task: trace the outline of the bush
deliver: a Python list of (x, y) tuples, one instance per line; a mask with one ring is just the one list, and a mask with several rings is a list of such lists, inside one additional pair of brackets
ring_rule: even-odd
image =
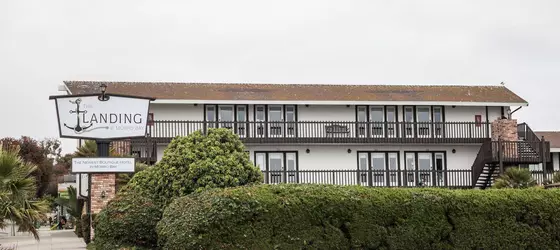
[[(172, 140), (164, 152), (162, 160), (155, 165), (135, 174), (127, 185), (122, 188), (117, 195), (117, 201), (111, 203), (102, 212), (98, 227), (102, 231), (96, 231), (96, 243), (123, 246), (133, 244), (137, 246), (152, 246), (157, 243), (155, 229), (156, 224), (161, 218), (164, 209), (174, 198), (198, 191), (219, 187), (230, 187), (262, 182), (262, 174), (259, 169), (252, 164), (238, 136), (226, 129), (209, 129), (207, 136), (198, 131), (186, 137), (178, 137)], [(129, 192), (140, 199), (136, 200), (127, 196)], [(135, 212), (124, 212), (125, 208)], [(148, 202), (149, 206), (143, 207)]]
[(165, 249), (560, 249), (560, 216), (560, 191), (537, 189), (514, 190), (510, 189), (474, 190), (412, 189), (381, 189), (353, 186), (305, 185), (284, 184), (280, 185), (266, 185), (215, 190), (179, 198), (167, 207), (157, 229), (160, 246)]
[(161, 208), (155, 204), (147, 197), (132, 191), (120, 192), (117, 197), (109, 202), (105, 208), (97, 215), (96, 222), (94, 246), (99, 249), (118, 249), (121, 247), (127, 247), (136, 246), (148, 248), (154, 248), (157, 243), (157, 238), (155, 228), (160, 216), (153, 216), (161, 213)]
[(533, 187), (537, 185), (537, 181), (532, 178), (532, 174), (528, 169), (524, 168), (518, 168), (513, 167), (506, 169), (503, 175), (497, 178), (493, 186), (495, 188), (524, 188)]
[(557, 172), (553, 174), (553, 178), (552, 183), (560, 183), (560, 172)]
[[(81, 217), (81, 222), (80, 222), (82, 230), (82, 236), (86, 244), (89, 244), (91, 240), (90, 239), (90, 219), (89, 214), (83, 214)], [(92, 221), (94, 221), (96, 217), (96, 214), (92, 214)], [(95, 227), (95, 223), (93, 223), (93, 227)]]
[(167, 147), (161, 160), (154, 167), (136, 174), (129, 183), (131, 187), (151, 196), (154, 201), (168, 204), (173, 198), (183, 196), (193, 192), (213, 188), (231, 187), (262, 182), (263, 176), (259, 169), (252, 164), (239, 137), (227, 129), (209, 129), (206, 136), (198, 131), (186, 137), (176, 137)]
[(78, 238), (82, 238), (83, 236), (83, 230), (81, 224), (82, 226), (81, 219), (82, 218), (75, 218), (75, 227), (74, 231)]

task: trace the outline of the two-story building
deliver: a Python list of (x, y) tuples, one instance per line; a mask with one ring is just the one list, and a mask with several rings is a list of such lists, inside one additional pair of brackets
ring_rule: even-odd
[[(213, 128), (227, 128), (237, 134), (245, 144), (251, 160), (263, 170), (266, 182), (324, 183), (377, 186), (406, 186), (487, 187), (491, 182), (494, 175), (505, 167), (522, 164), (537, 164), (550, 161), (549, 143), (536, 136), (525, 122), (519, 124), (512, 117), (517, 109), (529, 105), (526, 101), (502, 85), (492, 86), (346, 85), (199, 83), (128, 82), (106, 82), (108, 93), (153, 97), (157, 99), (150, 106), (148, 135), (146, 139), (114, 142), (115, 147), (123, 147), (142, 161), (154, 163), (160, 160), (167, 145), (175, 136), (185, 136), (195, 131)], [(68, 81), (63, 84), (69, 94), (99, 93), (99, 82)]]

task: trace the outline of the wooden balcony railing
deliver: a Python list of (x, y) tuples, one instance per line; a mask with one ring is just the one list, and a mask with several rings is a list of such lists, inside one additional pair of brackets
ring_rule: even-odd
[[(264, 183), (268, 184), (289, 183), (333, 184), (336, 185), (357, 185), (373, 187), (435, 187), (458, 188), (472, 188), (472, 171), (469, 169), (465, 170), (445, 170), (441, 171), (431, 170), (372, 170), (368, 171), (352, 170), (314, 170), (284, 171), (280, 170), (276, 171), (262, 171), (264, 176)], [(531, 173), (533, 177), (539, 184), (543, 184), (543, 171), (538, 171), (532, 170)], [(547, 180), (551, 180), (554, 173), (547, 172)]]
[(324, 184), (347, 185), (356, 185), (376, 187), (444, 187), (467, 188), (471, 188), (471, 170), (445, 170), (441, 171), (431, 170), (371, 170), (367, 171), (353, 170), (313, 170), (283, 171), (263, 171), (264, 177), (264, 182), (268, 184), (285, 183), (305, 183)]
[(196, 131), (206, 131), (210, 128), (224, 128), (231, 129), (246, 142), (275, 142), (280, 143), (284, 142), (321, 143), (357, 142), (418, 143), (451, 143), (455, 142), (466, 143), (480, 143), (490, 138), (489, 127), (487, 123), (464, 122), (429, 122), (425, 123), (419, 122), (415, 123), (409, 122), (374, 122), (318, 121), (278, 122), (216, 122), (194, 121), (155, 121), (148, 129), (148, 136), (152, 138), (172, 138), (178, 136), (185, 136)]

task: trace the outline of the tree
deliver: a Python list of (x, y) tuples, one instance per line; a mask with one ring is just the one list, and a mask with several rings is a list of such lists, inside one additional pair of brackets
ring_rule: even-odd
[(494, 184), (494, 188), (526, 188), (536, 186), (537, 184), (536, 180), (533, 179), (531, 173), (528, 169), (511, 167), (506, 170), (503, 175), (497, 178)]
[(36, 170), (32, 173), (35, 178), (36, 190), (35, 197), (42, 197), (45, 193), (53, 181), (53, 168), (54, 162), (60, 155), (61, 150), (59, 141), (55, 139), (46, 139), (42, 141), (38, 141), (32, 138), (23, 135), (20, 139), (8, 138), (3, 138), (1, 141), (5, 148), (19, 147), (19, 156), (26, 162), (37, 166)]
[(81, 215), (81, 211), (78, 209), (77, 192), (75, 187), (71, 186), (67, 188), (68, 192), (69, 198), (65, 198), (61, 197), (56, 198), (55, 201), (58, 205), (64, 206), (67, 210), (68, 214), (69, 214), (73, 217), (79, 219)]
[[(78, 147), (76, 152), (74, 154), (75, 157), (96, 157), (97, 155), (97, 145), (95, 141), (91, 140), (86, 140), (82, 146)], [(119, 155), (111, 146), (110, 151), (110, 155), (113, 156), (119, 156)]]
[(19, 146), (8, 147), (8, 149), (0, 146), (0, 227), (5, 228), (4, 220), (9, 219), (18, 225), (18, 231), (32, 233), (37, 240), (39, 239), (38, 231), (35, 227), (35, 223), (43, 219), (48, 208), (48, 204), (43, 201), (34, 201), (33, 198), (36, 191), (35, 182), (32, 173), (36, 170), (36, 166), (29, 162), (24, 161), (19, 155)]
[[(252, 164), (239, 137), (227, 129), (209, 129), (207, 136), (200, 132), (193, 133), (186, 137), (176, 137), (168, 146), (164, 153), (162, 160), (155, 165), (135, 174), (127, 185), (121, 189), (114, 200), (97, 216), (96, 241), (113, 247), (134, 245), (150, 249), (158, 243), (154, 233), (156, 222), (160, 220), (164, 207), (175, 198), (208, 189), (230, 187), (259, 183), (262, 183), (263, 176), (259, 169)], [(142, 197), (142, 199), (120, 199), (125, 196)], [(135, 212), (127, 213), (128, 209)], [(132, 225), (136, 228), (131, 230)]]
[(154, 200), (168, 203), (174, 198), (189, 194), (196, 191), (201, 191), (206, 189), (230, 187), (262, 182), (263, 176), (259, 169), (252, 164), (239, 137), (227, 129), (209, 129), (206, 136), (200, 130), (185, 137), (177, 137), (168, 145), (160, 162), (150, 169), (135, 175), (130, 182), (133, 188), (138, 188), (142, 191), (147, 191), (147, 195), (152, 195)]

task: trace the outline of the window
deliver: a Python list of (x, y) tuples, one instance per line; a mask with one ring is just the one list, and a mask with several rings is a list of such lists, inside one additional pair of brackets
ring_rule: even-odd
[(256, 106), (255, 109), (255, 120), (258, 121), (265, 121), (265, 107), (263, 106)]
[[(375, 151), (373, 152), (358, 152), (358, 181), (360, 185), (385, 186), (398, 186), (399, 181), (398, 173), (400, 169), (399, 166), (399, 152), (381, 152)], [(371, 176), (371, 183), (368, 181)]]
[(440, 136), (442, 135), (443, 125), (443, 108), (441, 107), (433, 107), (433, 116), (434, 128), (434, 132), (436, 136)]
[(295, 124), (294, 122), (296, 121), (295, 106), (289, 105), (290, 106), (285, 106), (285, 110), (286, 124), (287, 135), (294, 135), (295, 133)]
[(219, 121), (224, 122), (232, 122), (234, 119), (233, 110), (233, 106), (226, 106), (220, 105), (219, 108)]
[(357, 109), (357, 120), (358, 124), (357, 126), (358, 132), (357, 130), (358, 135), (363, 136), (364, 136), (366, 132), (367, 112), (367, 108), (364, 106), (358, 106)]
[(405, 168), (406, 172), (404, 177), (406, 181), (408, 186), (412, 185), (412, 187), (415, 183), (415, 176), (414, 172), (416, 169), (415, 165), (416, 159), (416, 157), (414, 153), (405, 153)]
[(241, 136), (245, 136), (247, 131), (246, 130), (246, 125), (247, 124), (243, 123), (247, 121), (247, 117), (246, 106), (242, 105), (240, 105), (235, 108), (237, 108), (236, 113), (236, 122), (237, 120), (236, 126), (237, 130), (237, 134)]
[(385, 181), (386, 166), (385, 165), (385, 158), (386, 154), (384, 153), (371, 153), (371, 162), (372, 166), (373, 180), (376, 184), (380, 184), (382, 185)]
[(296, 183), (298, 182), (298, 171), (299, 171), (297, 159), (297, 152), (287, 152), (280, 151), (276, 152), (255, 152), (255, 163), (265, 174), (265, 183), (281, 183), (285, 182)]
[(443, 186), (446, 180), (445, 171), (447, 170), (446, 165), (445, 152), (425, 151), (421, 152), (405, 152), (406, 171), (414, 171), (411, 173), (407, 173), (408, 185), (411, 186), (417, 185), (428, 186)]
[(414, 136), (414, 112), (413, 107), (407, 106), (405, 106), (404, 109), (404, 122), (406, 123), (405, 128), (405, 133), (407, 137), (411, 137)]
[(358, 168), (359, 174), (359, 179), (360, 185), (369, 185), (368, 180), (368, 153), (358, 153), (359, 159), (359, 164)]
[(396, 136), (397, 126), (396, 121), (397, 123), (397, 118), (396, 107), (394, 106), (387, 106), (386, 109), (387, 135), (390, 137), (394, 137)]
[(430, 115), (430, 107), (417, 107), (417, 112), (418, 132), (418, 136), (421, 137), (425, 137), (430, 135), (430, 124), (431, 120)]
[(207, 105), (206, 108), (206, 121), (216, 121), (215, 108), (215, 106), (213, 105)]
[(383, 137), (384, 135), (384, 123), (383, 125), (384, 119), (384, 108), (382, 107), (381, 107), (374, 106), (370, 107), (370, 120), (372, 124), (372, 135), (375, 136), (379, 136)]
[(269, 116), (268, 116), (270, 123), (269, 122), (269, 127), (270, 135), (273, 136), (281, 136), (283, 133), (283, 123), (281, 123), (283, 120), (283, 113), (282, 106), (269, 106)]

